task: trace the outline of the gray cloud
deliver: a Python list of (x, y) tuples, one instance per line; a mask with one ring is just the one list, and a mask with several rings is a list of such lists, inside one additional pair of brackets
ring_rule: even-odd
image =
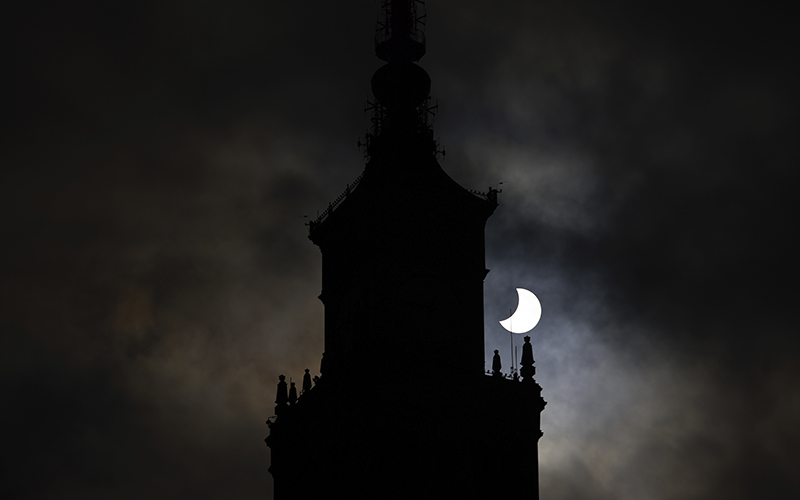
[[(322, 347), (319, 253), (307, 239), (304, 221), (326, 207), (364, 167), (355, 142), (368, 126), (362, 111), (377, 60), (372, 56), (373, 2), (268, 5), (259, 2), (102, 4), (90, 3), (17, 8), (12, 83), (1, 162), (12, 168), (1, 188), (4, 229), (2, 393), (10, 409), (3, 418), (10, 433), (4, 448), (13, 459), (6, 485), (19, 498), (230, 496), (269, 498), (268, 453), (263, 443), (278, 373), (299, 378), (306, 366), (316, 372)], [(481, 190), (504, 181), (500, 207), (487, 225), (486, 348), (508, 356), (508, 336), (497, 324), (515, 304), (514, 286), (527, 286), (541, 297), (546, 312), (533, 334), (538, 378), (547, 401), (540, 449), (543, 499), (795, 498), (800, 386), (792, 314), (796, 225), (793, 220), (796, 153), (790, 129), (796, 107), (786, 64), (780, 15), (667, 5), (659, 11), (621, 3), (559, 2), (428, 2), (428, 54), (423, 61), (440, 104), (435, 130), (448, 152), (443, 168), (466, 187)]]

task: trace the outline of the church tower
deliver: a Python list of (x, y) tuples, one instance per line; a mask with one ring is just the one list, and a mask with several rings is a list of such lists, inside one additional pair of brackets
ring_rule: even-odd
[(480, 193), (463, 189), (444, 172), (436, 159), (440, 153), (429, 122), (430, 77), (417, 63), (425, 54), (423, 1), (415, 0), (384, 0), (375, 42), (377, 56), (386, 63), (372, 76), (374, 126), (364, 145), (368, 160), (364, 172), (309, 227), (309, 237), (322, 253), (322, 292), (319, 297), (325, 307), (324, 352), (318, 379), (307, 369), (300, 394), (281, 377), (274, 416), (268, 420), (275, 499), (402, 498), (485, 498), (505, 495), (538, 500), (538, 443), (543, 402), (540, 386), (534, 381), (533, 352), (528, 337), (523, 348), (521, 378), (502, 376), (497, 353), (491, 374), (484, 371), (483, 282), (485, 276), (484, 227), (497, 206), (497, 190)]

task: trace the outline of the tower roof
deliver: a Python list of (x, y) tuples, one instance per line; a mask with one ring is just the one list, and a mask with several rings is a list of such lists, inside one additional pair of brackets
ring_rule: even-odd
[(318, 219), (309, 223), (311, 239), (320, 245), (322, 234), (329, 232), (331, 217), (335, 210), (339, 219), (346, 218), (344, 214), (364, 210), (363, 221), (379, 217), (388, 211), (401, 212), (406, 216), (424, 218), (432, 205), (444, 206), (437, 213), (451, 213), (485, 222), (497, 205), (496, 189), (481, 193), (464, 189), (443, 170), (437, 159), (439, 152), (431, 125), (432, 109), (429, 105), (431, 80), (426, 71), (416, 63), (426, 52), (426, 44), (422, 29), (425, 17), (423, 1), (415, 0), (383, 0), (375, 38), (376, 56), (387, 62), (373, 74), (371, 85), (375, 100), (371, 105), (373, 111), (372, 130), (367, 135), (365, 146), (368, 162), (364, 171), (323, 213)]

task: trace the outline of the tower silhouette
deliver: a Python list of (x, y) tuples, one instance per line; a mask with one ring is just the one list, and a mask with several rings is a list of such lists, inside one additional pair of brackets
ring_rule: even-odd
[(289, 393), (283, 374), (280, 379), (274, 417), (268, 419), (275, 499), (378, 498), (485, 498), (502, 494), (538, 500), (538, 441), (541, 436), (539, 416), (545, 405), (540, 386), (534, 381), (533, 352), (528, 336), (523, 347), (521, 378), (503, 376), (497, 350), (491, 374), (484, 372), (483, 283), (485, 276), (484, 226), (498, 205), (496, 189), (481, 193), (464, 190), (443, 171), (436, 158), (440, 153), (430, 123), (430, 77), (416, 62), (425, 54), (423, 1), (415, 0), (385, 0), (375, 39), (376, 55), (386, 63), (372, 76), (373, 127), (363, 145), (368, 159), (364, 172), (309, 227), (309, 237), (322, 252), (322, 301), (325, 309), (324, 350), (319, 376), (312, 383), (307, 369), (299, 398), (293, 383)]

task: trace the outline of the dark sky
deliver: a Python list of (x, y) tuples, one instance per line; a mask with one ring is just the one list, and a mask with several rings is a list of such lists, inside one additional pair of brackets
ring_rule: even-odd
[[(306, 366), (316, 373), (322, 346), (319, 251), (307, 239), (304, 215), (315, 216), (361, 172), (364, 162), (356, 144), (369, 125), (363, 113), (371, 75), (380, 65), (371, 46), (378, 6), (375, 1), (29, 2), (6, 11), (2, 149), (2, 364), (3, 479), (4, 498), (270, 499), (272, 486), (265, 438), (279, 372), (299, 380)], [(544, 317), (533, 333), (538, 379), (546, 401), (540, 450), (541, 495), (545, 500), (800, 499), (800, 341), (797, 334), (798, 253), (796, 56), (788, 49), (795, 27), (788, 9), (732, 3), (429, 0), (426, 56), (421, 63), (431, 76), (440, 111), (434, 128), (448, 154), (441, 165), (462, 186), (483, 191), (502, 182), (501, 206), (487, 224), (486, 349), (508, 352), (508, 335), (497, 324), (516, 304), (515, 286), (530, 288), (543, 301)], [(437, 371), (426, 390), (445, 391), (454, 379)]]

